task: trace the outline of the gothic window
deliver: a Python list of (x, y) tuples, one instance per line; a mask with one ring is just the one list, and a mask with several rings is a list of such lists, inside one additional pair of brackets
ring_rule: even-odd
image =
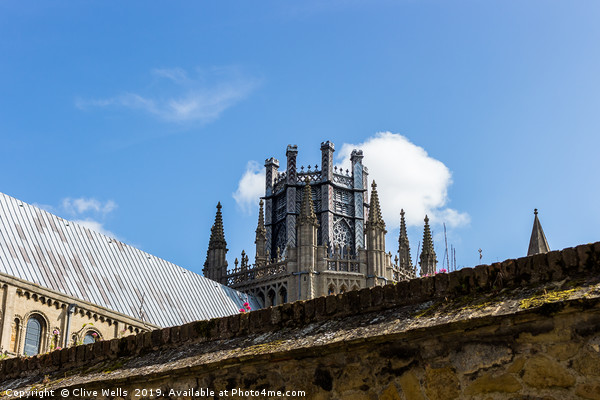
[(352, 192), (347, 191), (343, 190), (334, 190), (334, 208), (336, 213), (353, 216), (354, 212), (353, 201), (353, 196)]
[(286, 230), (285, 223), (282, 222), (276, 226), (275, 231), (275, 237), (274, 248), (272, 249), (271, 258), (277, 258), (277, 251), (279, 248), (279, 253), (280, 255), (284, 254), (284, 251), (286, 247)]
[(347, 290), (346, 286), (347, 285), (343, 284), (340, 289), (340, 293), (345, 293)]
[(334, 219), (333, 236), (333, 242), (334, 246), (339, 245), (342, 253), (346, 254), (348, 245), (352, 250), (354, 247), (354, 236), (353, 231), (350, 227), (347, 220), (339, 218), (341, 219)]
[(274, 221), (279, 221), (285, 217), (286, 213), (286, 200), (285, 196), (279, 196), (275, 201), (275, 216)]
[(331, 295), (335, 294), (335, 286), (332, 284), (331, 283), (328, 289), (328, 295)]
[(40, 351), (41, 347), (42, 337), (44, 327), (44, 323), (39, 316), (35, 316), (30, 317), (27, 323), (25, 338), (24, 351), (24, 355), (30, 356), (37, 355)]

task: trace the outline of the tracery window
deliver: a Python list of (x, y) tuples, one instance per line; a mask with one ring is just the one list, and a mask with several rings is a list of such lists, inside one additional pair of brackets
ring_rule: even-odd
[(352, 230), (345, 219), (337, 219), (337, 222), (334, 218), (333, 239), (333, 245), (339, 245), (344, 255), (346, 252), (346, 247), (349, 246), (352, 250), (354, 247), (354, 235)]

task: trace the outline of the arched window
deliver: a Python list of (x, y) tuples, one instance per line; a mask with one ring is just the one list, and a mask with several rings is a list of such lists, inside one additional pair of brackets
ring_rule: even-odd
[(29, 356), (37, 355), (40, 351), (44, 326), (43, 321), (37, 316), (33, 316), (28, 319), (26, 330), (24, 349), (24, 355)]
[(329, 287), (328, 291), (328, 295), (332, 295), (335, 294), (335, 288), (333, 284), (332, 283)]
[(83, 344), (87, 344), (94, 343), (98, 340), (99, 336), (97, 332), (93, 331), (88, 331), (84, 337), (83, 340)]

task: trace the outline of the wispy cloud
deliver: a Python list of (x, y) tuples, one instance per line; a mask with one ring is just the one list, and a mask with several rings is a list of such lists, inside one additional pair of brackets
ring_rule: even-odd
[(72, 221), (87, 228), (113, 238), (118, 238), (116, 234), (105, 228), (105, 220), (108, 214), (112, 213), (117, 208), (117, 204), (112, 200), (103, 201), (93, 198), (79, 197), (81, 198), (64, 198), (61, 203), (61, 210), (74, 218)]
[(451, 171), (440, 161), (430, 157), (424, 149), (414, 144), (402, 135), (389, 132), (381, 132), (359, 144), (343, 144), (337, 157), (344, 169), (350, 168), (350, 154), (353, 149), (361, 149), (364, 153), (364, 164), (369, 168), (369, 178), (376, 181), (383, 215), (388, 227), (396, 229), (399, 225), (399, 215), (402, 208), (406, 211), (407, 225), (422, 226), (424, 216), (427, 214), (433, 223), (445, 223), (450, 227), (456, 227), (468, 224), (471, 220), (468, 214), (447, 207), (448, 199), (448, 189), (452, 182)]
[(103, 203), (96, 199), (92, 198), (82, 198), (71, 199), (73, 198), (66, 198), (62, 200), (62, 206), (64, 210), (73, 215), (81, 214), (85, 213), (89, 211), (93, 211), (98, 213), (105, 214), (112, 212), (117, 206), (115, 202), (111, 200), (109, 200)]
[(264, 195), (265, 185), (265, 171), (257, 161), (249, 161), (245, 171), (240, 180), (236, 191), (233, 196), (237, 204), (242, 210), (244, 212), (249, 214), (256, 208), (260, 197)]
[(190, 122), (208, 123), (218, 118), (224, 111), (245, 98), (259, 85), (260, 79), (246, 76), (237, 68), (216, 68), (209, 71), (198, 70), (192, 78), (186, 70), (179, 68), (163, 68), (150, 71), (155, 79), (149, 83), (150, 89), (145, 89), (146, 94), (136, 91), (126, 91), (108, 98), (91, 99), (78, 98), (75, 103), (76, 107), (83, 110), (93, 108), (118, 107), (146, 112), (162, 120), (181, 123)]
[(108, 230), (104, 227), (104, 223), (94, 220), (90, 218), (82, 219), (73, 220), (73, 222), (83, 226), (89, 229), (97, 232), (112, 238), (118, 239), (117, 235), (112, 232)]

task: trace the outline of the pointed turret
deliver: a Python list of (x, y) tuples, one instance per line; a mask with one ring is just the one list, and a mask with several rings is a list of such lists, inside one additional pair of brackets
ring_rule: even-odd
[(412, 262), (410, 253), (410, 249), (409, 240), (407, 234), (405, 219), (405, 213), (403, 209), (401, 209), (400, 233), (399, 234), (399, 246), (398, 250), (399, 256), (399, 266), (401, 270), (407, 273), (412, 273)]
[(534, 222), (527, 255), (530, 256), (535, 254), (546, 253), (550, 251), (550, 249), (540, 222), (538, 218), (538, 210), (534, 208)]
[(309, 183), (309, 178), (307, 177), (305, 184), (300, 210), (300, 216), (299, 214), (298, 224), (309, 223), (315, 226), (318, 226), (317, 218), (314, 209), (314, 205), (312, 197), (312, 190)]
[(421, 276), (429, 275), (433, 275), (436, 273), (437, 261), (436, 255), (434, 249), (433, 241), (429, 224), (429, 219), (426, 214), (424, 221), (425, 221), (424, 227), (423, 242), (422, 251), (420, 257)]
[(371, 286), (382, 283), (387, 279), (386, 274), (388, 265), (385, 250), (385, 235), (387, 232), (385, 228), (385, 223), (382, 217), (381, 209), (378, 196), (377, 185), (374, 180), (372, 183), (371, 199), (369, 211), (369, 216), (365, 229), (367, 245), (367, 286)]
[(214, 223), (211, 229), (211, 234), (208, 247), (206, 260), (204, 264), (203, 272), (205, 277), (223, 283), (226, 278), (227, 272), (227, 267), (226, 254), (228, 250), (224, 234), (222, 215), (221, 210), (222, 207), (219, 201), (217, 205), (217, 210)]
[(372, 186), (371, 200), (368, 219), (367, 223), (373, 226), (377, 226), (385, 229), (385, 223), (383, 220), (379, 201), (377, 189), (377, 185), (375, 181), (373, 181), (371, 186)]
[(256, 255), (255, 262), (256, 266), (265, 264), (267, 259), (266, 254), (266, 229), (264, 223), (264, 203), (262, 198), (259, 203), (259, 210), (258, 225), (257, 225), (255, 242), (256, 246)]

